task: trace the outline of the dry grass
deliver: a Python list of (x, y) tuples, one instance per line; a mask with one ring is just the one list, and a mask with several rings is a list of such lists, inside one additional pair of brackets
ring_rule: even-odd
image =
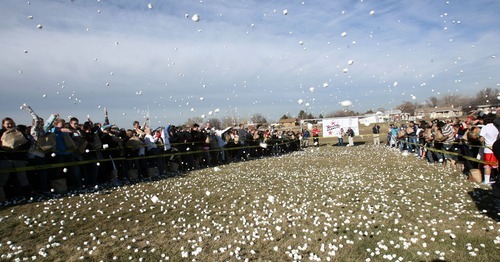
[(33, 259), (50, 261), (87, 260), (189, 260), (206, 261), (247, 260), (280, 261), (300, 260), (343, 261), (428, 261), (441, 259), (451, 261), (499, 261), (500, 229), (497, 210), (488, 203), (492, 198), (488, 187), (469, 183), (459, 174), (410, 157), (403, 157), (396, 151), (384, 147), (364, 146), (338, 148), (323, 146), (284, 156), (238, 163), (191, 172), (186, 176), (128, 186), (109, 191), (75, 196), (19, 206), (7, 207), (0, 211), (0, 259)]

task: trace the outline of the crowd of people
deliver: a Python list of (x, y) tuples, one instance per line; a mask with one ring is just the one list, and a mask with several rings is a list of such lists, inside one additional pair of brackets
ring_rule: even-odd
[[(443, 120), (435, 119), (430, 122), (422, 121), (418, 123), (411, 121), (407, 124), (395, 125), (390, 124), (387, 134), (387, 146), (396, 148), (404, 154), (413, 154), (417, 157), (425, 160), (429, 163), (441, 163), (449, 168), (458, 169), (465, 175), (470, 175), (471, 170), (482, 170), (482, 181), (485, 185), (494, 183), (498, 173), (498, 160), (500, 157), (500, 141), (495, 144), (498, 138), (500, 125), (500, 119), (493, 112), (475, 117), (469, 116), (466, 120), (454, 119), (447, 119)], [(377, 134), (374, 127), (373, 135)]]
[(128, 129), (118, 127), (110, 123), (106, 108), (103, 123), (95, 123), (88, 119), (83, 123), (73, 117), (67, 122), (56, 114), (51, 115), (46, 121), (37, 115), (31, 107), (23, 104), (22, 108), (30, 114), (33, 120), (31, 126), (17, 125), (13, 119), (6, 117), (2, 120), (0, 160), (0, 201), (11, 198), (37, 196), (49, 196), (70, 191), (86, 190), (106, 186), (114, 186), (153, 177), (165, 177), (196, 169), (255, 158), (278, 155), (298, 150), (303, 146), (298, 134), (292, 131), (260, 130), (256, 127), (240, 125), (222, 130), (215, 130), (208, 121), (202, 126), (195, 124), (188, 126), (179, 126), (169, 125), (153, 129), (147, 125), (148, 119), (142, 125), (137, 121)]
[[(69, 191), (85, 190), (107, 186), (116, 186), (153, 177), (165, 177), (197, 169), (256, 158), (279, 155), (298, 150), (310, 146), (309, 141), (312, 136), (312, 146), (319, 146), (320, 131), (317, 126), (310, 131), (304, 128), (299, 132), (290, 131), (264, 130), (256, 126), (246, 126), (242, 124), (222, 130), (214, 129), (209, 122), (201, 125), (180, 126), (168, 125), (154, 129), (148, 126), (148, 119), (142, 124), (135, 120), (130, 129), (120, 128), (110, 123), (106, 108), (103, 123), (95, 123), (88, 119), (83, 123), (73, 117), (67, 122), (56, 114), (51, 115), (46, 121), (37, 115), (31, 107), (23, 104), (22, 108), (32, 116), (31, 126), (17, 125), (13, 119), (4, 117), (0, 131), (1, 144), (0, 157), (0, 201), (11, 198), (37, 196), (48, 196)], [(494, 113), (475, 118), (470, 117), (464, 121), (453, 119), (413, 122), (397, 126), (391, 123), (387, 132), (387, 146), (399, 150), (404, 154), (412, 154), (431, 163), (441, 163), (451, 168), (459, 168), (464, 174), (468, 174), (473, 170), (483, 170), (483, 183), (488, 184), (494, 182), (497, 176), (498, 160), (500, 156), (500, 143), (494, 144), (499, 134), (500, 120)], [(339, 132), (337, 146), (353, 146), (354, 131), (350, 127)], [(381, 127), (377, 124), (372, 127), (374, 144), (380, 144)], [(344, 145), (344, 137), (348, 137), (348, 143)]]

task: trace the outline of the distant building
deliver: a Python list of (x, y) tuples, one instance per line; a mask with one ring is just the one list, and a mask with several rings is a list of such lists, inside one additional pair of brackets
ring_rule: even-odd
[(371, 124), (377, 123), (381, 123), (386, 121), (386, 117), (384, 113), (380, 112), (375, 113), (377, 114), (367, 114), (359, 117), (359, 123), (363, 125), (367, 126)]
[(447, 118), (453, 118), (463, 116), (463, 112), (461, 107), (456, 107), (450, 106), (452, 107), (445, 107), (425, 108), (421, 108), (416, 110), (416, 115), (418, 119), (422, 119), (425, 118), (433, 119), (438, 118), (436, 119)]
[(300, 125), (300, 119), (296, 118), (287, 118), (285, 119), (280, 119), (277, 124), (282, 127), (288, 128), (298, 126)]
[(493, 113), (497, 113), (500, 105), (494, 104), (496, 105), (491, 104), (487, 104), (485, 105), (479, 105), (475, 108), (477, 109), (471, 112), (481, 113), (479, 112), (481, 112), (484, 114)]
[(388, 110), (390, 111), (386, 111), (385, 114), (384, 118), (385, 118), (387, 122), (398, 122), (402, 120), (404, 120), (402, 116), (402, 114), (403, 114), (401, 110)]

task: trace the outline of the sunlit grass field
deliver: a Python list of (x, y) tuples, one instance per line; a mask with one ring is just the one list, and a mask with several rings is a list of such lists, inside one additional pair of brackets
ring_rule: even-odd
[(403, 156), (397, 151), (381, 146), (332, 147), (324, 145), (281, 156), (254, 160), (194, 171), (177, 177), (125, 186), (110, 190), (3, 208), (0, 212), (0, 260), (73, 261), (77, 260), (110, 261), (169, 261), (246, 261), (431, 261), (435, 260), (458, 261), (500, 261), (500, 229), (498, 211), (493, 205), (491, 187), (468, 182), (460, 173), (438, 165), (430, 165), (411, 156)]

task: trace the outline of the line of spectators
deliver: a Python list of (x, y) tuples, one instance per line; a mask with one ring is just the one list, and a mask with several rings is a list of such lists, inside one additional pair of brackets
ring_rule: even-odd
[(478, 118), (470, 117), (463, 121), (459, 119), (447, 119), (443, 120), (435, 119), (430, 122), (420, 121), (418, 124), (412, 121), (407, 124), (401, 124), (399, 127), (391, 124), (387, 133), (387, 146), (397, 148), (404, 154), (413, 154), (419, 158), (424, 159), (430, 163), (441, 163), (449, 168), (458, 169), (465, 175), (470, 175), (471, 169), (482, 170), (483, 180), (483, 184), (490, 184), (495, 182), (498, 172), (498, 158), (500, 155), (500, 147), (495, 158), (493, 145), (498, 138), (500, 125), (500, 118), (497, 118), (496, 114), (491, 113), (486, 115), (482, 115)]
[(1, 142), (0, 159), (0, 169), (14, 172), (0, 172), (0, 201), (14, 197), (45, 196), (83, 189), (93, 189), (102, 186), (116, 186), (135, 180), (153, 177), (165, 177), (196, 169), (261, 157), (278, 155), (301, 149), (301, 135), (290, 131), (262, 130), (249, 126), (230, 127), (223, 130), (215, 130), (208, 121), (202, 128), (197, 124), (185, 127), (170, 125), (153, 129), (148, 126), (148, 118), (142, 127), (138, 121), (133, 122), (133, 128), (127, 129), (110, 124), (106, 108), (103, 123), (94, 123), (89, 119), (83, 123), (73, 116), (68, 123), (56, 114), (51, 115), (46, 121), (37, 115), (31, 107), (24, 105), (20, 108), (29, 112), (33, 120), (31, 126), (18, 125), (9, 117), (3, 118), (0, 133)]
[[(128, 181), (158, 176), (162, 177), (201, 168), (254, 158), (278, 155), (307, 147), (311, 135), (307, 129), (296, 133), (292, 131), (262, 130), (251, 126), (241, 125), (220, 130), (214, 129), (208, 121), (202, 128), (197, 124), (190, 126), (179, 126), (169, 125), (153, 129), (148, 126), (148, 118), (143, 125), (136, 120), (130, 130), (110, 124), (106, 108), (103, 123), (94, 123), (89, 119), (81, 124), (77, 118), (70, 118), (68, 123), (56, 114), (52, 115), (45, 121), (41, 118), (27, 104), (21, 107), (32, 116), (31, 126), (18, 125), (9, 117), (2, 119), (0, 161), (1, 170), (17, 168), (16, 172), (0, 172), (0, 199), (19, 196), (42, 195), (50, 195), (54, 192), (59, 193), (105, 185), (117, 186)], [(493, 144), (497, 139), (500, 120), (495, 114), (489, 114), (477, 119), (470, 118), (465, 121), (454, 119), (413, 122), (398, 126), (390, 125), (388, 132), (387, 145), (398, 149), (403, 153), (412, 154), (431, 163), (442, 163), (451, 168), (459, 168), (465, 175), (474, 169), (483, 170), (483, 183), (490, 183), (495, 180), (498, 164), (494, 152)], [(318, 130), (312, 130), (313, 144), (318, 146)], [(488, 163), (484, 164), (472, 160), (477, 157)], [(374, 135), (380, 134), (380, 127), (373, 129)]]

